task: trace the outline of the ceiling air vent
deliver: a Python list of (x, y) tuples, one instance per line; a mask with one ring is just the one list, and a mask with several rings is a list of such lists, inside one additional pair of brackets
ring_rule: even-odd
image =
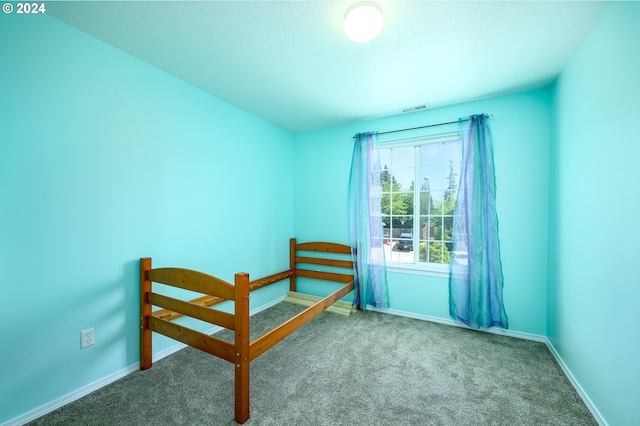
[(402, 112), (405, 113), (417, 111), (422, 110), (427, 108), (429, 106), (426, 104), (422, 104), (424, 105), (419, 105), (411, 107), (405, 108), (403, 108)]

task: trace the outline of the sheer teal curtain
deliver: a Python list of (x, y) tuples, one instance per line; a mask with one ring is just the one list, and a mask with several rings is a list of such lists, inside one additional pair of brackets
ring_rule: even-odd
[(508, 321), (503, 302), (503, 280), (498, 233), (498, 220), (496, 210), (496, 192), (492, 138), (487, 115), (482, 114), (459, 119), (459, 124), (463, 142), (463, 161), (454, 216), (453, 235), (453, 253), (449, 277), (449, 300), (450, 316), (472, 328), (502, 327), (508, 329)]
[(388, 307), (388, 300), (387, 279), (383, 245), (383, 232), (381, 212), (381, 194), (380, 171), (377, 142), (377, 134), (373, 132), (356, 134), (351, 168), (349, 196), (352, 251), (354, 256), (355, 288), (354, 305), (365, 310), (368, 305), (378, 308)]

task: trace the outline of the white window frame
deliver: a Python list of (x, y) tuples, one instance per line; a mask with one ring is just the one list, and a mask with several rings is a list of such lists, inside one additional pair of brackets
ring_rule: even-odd
[(378, 145), (380, 149), (413, 146), (415, 149), (414, 176), (413, 219), (413, 244), (414, 248), (413, 253), (414, 259), (413, 263), (391, 262), (388, 258), (386, 261), (387, 271), (392, 272), (415, 274), (442, 277), (448, 277), (449, 273), (449, 264), (420, 262), (419, 257), (420, 214), (419, 210), (420, 206), (420, 191), (417, 187), (420, 177), (420, 151), (419, 146), (427, 144), (444, 143), (457, 141), (461, 141), (462, 137), (459, 131), (451, 131), (398, 139), (385, 138), (379, 137)]

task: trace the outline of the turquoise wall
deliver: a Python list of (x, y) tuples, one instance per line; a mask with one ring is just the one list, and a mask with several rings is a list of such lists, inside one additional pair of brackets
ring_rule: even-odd
[[(497, 189), (497, 202), (505, 283), (504, 296), (512, 330), (544, 336), (546, 331), (547, 233), (548, 197), (548, 147), (550, 127), (550, 89), (542, 89), (514, 95), (496, 97), (481, 101), (363, 122), (301, 134), (295, 136), (295, 222), (296, 236), (303, 240), (321, 239), (329, 235), (332, 240), (349, 243), (348, 214), (348, 185), (354, 133), (371, 130), (382, 131), (414, 127), (427, 124), (453, 121), (460, 117), (483, 112), (494, 115), (490, 122), (494, 137)], [(390, 309), (411, 315), (429, 316), (449, 320), (447, 278), (399, 273), (389, 273)], [(440, 127), (437, 132), (452, 130)]]
[(611, 4), (558, 79), (553, 104), (553, 135), (550, 154), (550, 198), (549, 339), (571, 372), (609, 425), (640, 425), (640, 275), (638, 256), (640, 205), (637, 185), (640, 181), (638, 124), (640, 89), (640, 2)]
[[(492, 113), (506, 305), (513, 331), (548, 337), (567, 369), (604, 420), (611, 425), (639, 425), (640, 341), (636, 325), (640, 322), (640, 267), (634, 260), (640, 204), (631, 186), (640, 179), (634, 156), (640, 150), (633, 126), (638, 114), (640, 56), (638, 51), (640, 7), (639, 3), (613, 3), (552, 87), (436, 109), (367, 121), (293, 136), (132, 57), (47, 16), (0, 15), (0, 269), (3, 279), (0, 290), (5, 325), (0, 326), (0, 423), (25, 414), (138, 364), (138, 257), (153, 256), (155, 265), (175, 265), (204, 270), (231, 281), (235, 272), (246, 271), (257, 277), (280, 271), (288, 265), (288, 238), (349, 242), (347, 190), (354, 133), (369, 130), (385, 131), (447, 121), (478, 112)], [(448, 319), (446, 278), (390, 272), (391, 310), (405, 314)], [(286, 284), (252, 295), (252, 308), (257, 308), (285, 293)], [(96, 345), (80, 351), (79, 331), (95, 326)], [(156, 337), (156, 354), (174, 343)]]
[[(151, 255), (156, 266), (182, 266), (209, 272), (229, 281), (242, 270), (256, 278), (288, 268), (288, 239), (293, 236), (292, 136), (163, 72), (47, 16), (0, 15), (0, 263), (3, 324), (0, 328), (0, 424), (138, 363), (138, 258)], [(252, 296), (252, 309), (272, 300), (289, 286), (285, 284)], [(95, 326), (96, 345), (80, 350), (80, 331)], [(156, 353), (174, 343), (156, 339)]]

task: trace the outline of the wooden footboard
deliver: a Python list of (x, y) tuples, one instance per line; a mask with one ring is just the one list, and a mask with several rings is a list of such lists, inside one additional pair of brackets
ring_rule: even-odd
[[(140, 352), (140, 368), (144, 370), (152, 367), (152, 332), (159, 333), (233, 363), (235, 375), (235, 421), (244, 424), (249, 419), (249, 380), (250, 362), (259, 356), (353, 290), (354, 285), (352, 271), (353, 263), (349, 260), (332, 259), (325, 254), (349, 255), (349, 246), (331, 243), (311, 243), (297, 244), (295, 239), (290, 240), (290, 269), (252, 282), (247, 273), (236, 273), (234, 285), (213, 276), (191, 270), (179, 268), (152, 268), (152, 258), (140, 258)], [(252, 342), (249, 336), (249, 293), (253, 290), (290, 278), (290, 288), (295, 292), (297, 276), (337, 282), (341, 287), (284, 323)], [(181, 316), (188, 316), (234, 331), (234, 344), (171, 322)], [(153, 282), (193, 291), (205, 295), (190, 301), (184, 301), (153, 292)], [(233, 301), (235, 306), (233, 314), (209, 308), (224, 301)], [(332, 272), (324, 270), (311, 270), (301, 264), (348, 269), (350, 273)], [(321, 257), (315, 258), (312, 253), (322, 253)], [(299, 251), (307, 252), (305, 256), (297, 255)], [(153, 305), (163, 309), (152, 311)]]

